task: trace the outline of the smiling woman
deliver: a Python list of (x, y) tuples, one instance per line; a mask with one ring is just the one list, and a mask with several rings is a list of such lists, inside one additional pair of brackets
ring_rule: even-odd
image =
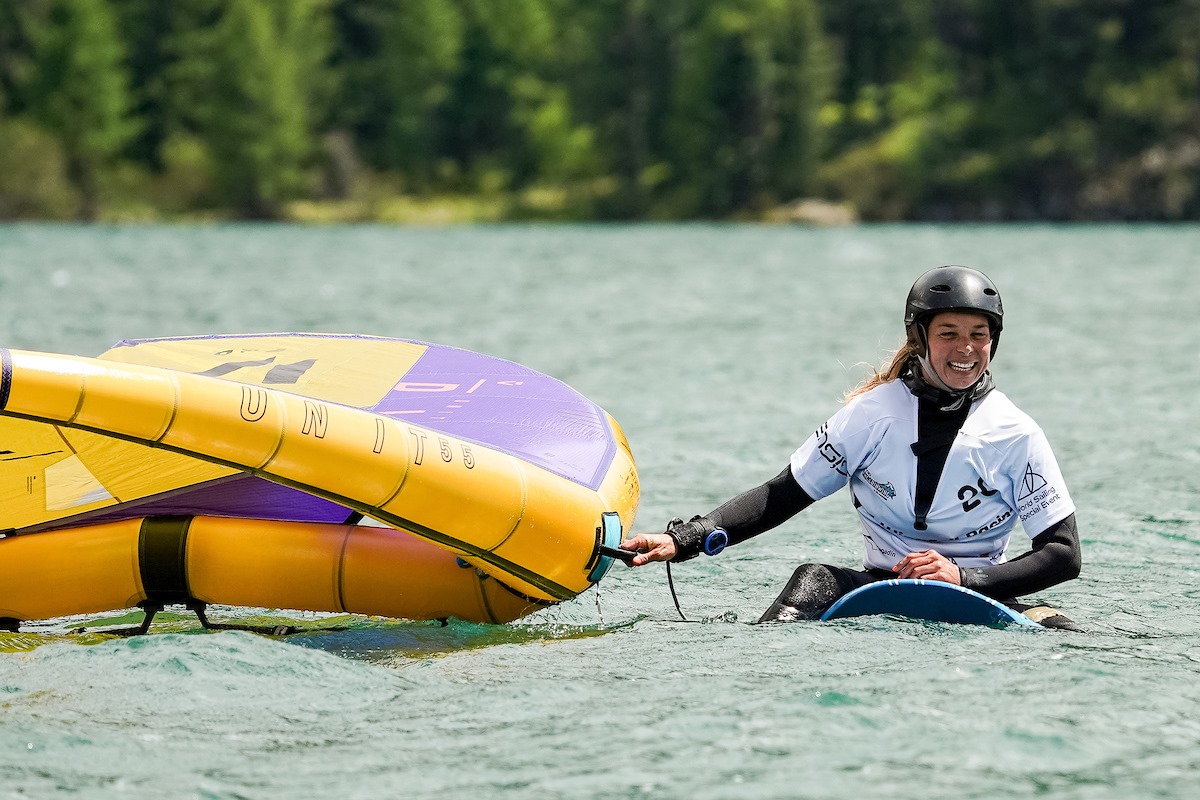
[[(848, 395), (846, 404), (793, 453), (789, 466), (768, 482), (739, 496), (705, 516), (671, 525), (666, 533), (637, 535), (622, 545), (639, 553), (634, 564), (691, 558), (703, 551), (710, 555), (778, 525), (818, 500), (848, 485), (859, 517), (865, 552), (862, 571), (823, 564), (802, 564), (760, 621), (787, 621), (819, 618), (837, 599), (862, 586), (886, 579), (921, 579), (962, 586), (1022, 609), (1016, 598), (1078, 576), (1080, 551), (1072, 504), (1056, 460), (1040, 428), (994, 387), (988, 367), (998, 345), (1004, 314), (999, 291), (985, 274), (960, 265), (933, 269), (919, 277), (908, 294), (905, 311), (906, 342), (885, 367)], [(1005, 551), (1018, 518), (1032, 540), (1032, 550), (1006, 563)]]
[(986, 370), (990, 359), (988, 353), (991, 341), (989, 319), (982, 314), (968, 312), (948, 311), (936, 314), (929, 322), (928, 362), (931, 369), (930, 379), (940, 381), (948, 391), (960, 391), (968, 389), (980, 379)]

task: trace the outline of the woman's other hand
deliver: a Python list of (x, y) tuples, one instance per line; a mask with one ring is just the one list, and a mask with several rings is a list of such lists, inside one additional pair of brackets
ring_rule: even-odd
[(935, 580), (961, 586), (961, 577), (960, 568), (946, 557), (932, 549), (908, 554), (897, 563), (893, 569), (899, 579), (920, 579)]

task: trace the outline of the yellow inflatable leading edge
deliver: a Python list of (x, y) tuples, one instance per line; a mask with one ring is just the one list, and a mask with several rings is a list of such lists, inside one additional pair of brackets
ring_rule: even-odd
[[(124, 341), (97, 359), (0, 349), (0, 575), (0, 619), (10, 628), (20, 621), (146, 605), (209, 603), (431, 619), (450, 617), (502, 623), (578, 594), (600, 579), (610, 564), (600, 545), (614, 546), (637, 512), (638, 482), (629, 445), (612, 417), (560, 382), (507, 361), (453, 348), (379, 337), (285, 334)], [(385, 525), (353, 525), (364, 514)]]

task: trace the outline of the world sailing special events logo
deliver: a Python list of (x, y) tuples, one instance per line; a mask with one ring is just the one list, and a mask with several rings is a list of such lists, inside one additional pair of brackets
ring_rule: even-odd
[(1022, 522), (1040, 512), (1048, 509), (1061, 498), (1055, 487), (1049, 485), (1043, 476), (1033, 470), (1032, 464), (1027, 463), (1025, 474), (1022, 481), (1020, 494), (1018, 496), (1019, 512)]

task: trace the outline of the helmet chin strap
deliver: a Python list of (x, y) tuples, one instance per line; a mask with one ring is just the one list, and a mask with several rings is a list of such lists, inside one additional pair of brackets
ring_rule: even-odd
[(931, 385), (935, 388), (956, 396), (961, 390), (955, 390), (946, 384), (934, 368), (929, 358), (930, 348), (928, 342), (928, 334), (924, 324), (919, 322), (913, 326), (917, 332), (917, 337), (920, 347), (917, 357), (917, 361), (921, 369), (921, 377), (924, 382)]
[(928, 348), (926, 348), (924, 354), (918, 355), (917, 360), (922, 372), (922, 378), (929, 384), (945, 392), (956, 395), (962, 392), (970, 392), (970, 387), (964, 390), (954, 389), (944, 382), (933, 366), (929, 359)]

